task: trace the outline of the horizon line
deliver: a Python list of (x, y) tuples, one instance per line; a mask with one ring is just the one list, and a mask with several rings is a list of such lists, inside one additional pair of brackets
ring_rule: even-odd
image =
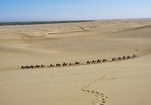
[(70, 20), (71, 19), (67, 20), (45, 20), (31, 21), (7, 21), (1, 22), (0, 20), (0, 23), (8, 23), (11, 22), (9, 23), (18, 22), (57, 22), (61, 21), (59, 22), (68, 21), (70, 22), (75, 21), (91, 21), (104, 20), (122, 20), (127, 19), (125, 20), (134, 19), (151, 19), (151, 17), (149, 18), (118, 18), (112, 19), (114, 18), (102, 19), (84, 19)]

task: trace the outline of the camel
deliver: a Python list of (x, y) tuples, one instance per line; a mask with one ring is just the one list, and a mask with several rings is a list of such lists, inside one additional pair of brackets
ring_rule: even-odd
[(87, 64), (90, 64), (91, 62), (92, 61), (87, 61)]
[(124, 55), (122, 59), (125, 60), (126, 58)]
[(56, 66), (57, 67), (58, 65), (58, 67), (62, 65), (57, 63)]
[(98, 63), (100, 63), (102, 61), (98, 59), (97, 62)]
[(96, 63), (96, 61), (92, 60), (92, 63)]
[(103, 62), (106, 62), (107, 60), (108, 59), (103, 59), (102, 63)]
[(116, 58), (112, 58), (112, 61), (116, 61)]
[(41, 65), (36, 65), (35, 68), (39, 68), (40, 66)]
[(132, 57), (128, 55), (127, 58), (128, 59), (130, 59)]
[(39, 68), (40, 66), (41, 65), (36, 65), (35, 68)]
[(118, 56), (118, 60), (121, 60), (123, 58), (119, 57)]
[(46, 66), (42, 64), (41, 67), (45, 67)]
[(31, 64), (30, 68), (34, 68), (33, 64), (32, 66)]
[(50, 64), (50, 67), (54, 67), (54, 65)]
[(72, 64), (74, 63), (69, 63), (70, 66), (74, 65)]
[(81, 63), (79, 62), (75, 62), (75, 65), (79, 65)]
[(27, 67), (25, 66), (21, 66), (21, 69), (25, 69)]
[(65, 62), (61, 65), (65, 66), (69, 63), (65, 63)]
[(30, 68), (30, 66), (25, 66), (25, 68)]
[(134, 58), (137, 56), (134, 54), (133, 57)]

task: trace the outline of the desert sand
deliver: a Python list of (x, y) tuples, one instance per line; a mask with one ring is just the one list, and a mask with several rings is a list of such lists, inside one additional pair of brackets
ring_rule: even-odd
[[(0, 26), (0, 98), (0, 105), (60, 105), (58, 104), (67, 105), (151, 105), (151, 31), (151, 19), (122, 19), (120, 20), (98, 20), (90, 22), (78, 23), (67, 23), (36, 25), (27, 25), (5, 26)], [(76, 61), (81, 63), (77, 65), (62, 67), (48, 67), (51, 63), (54, 65), (58, 63), (62, 64), (63, 62), (70, 63), (75, 63)], [(37, 68), (21, 69), (21, 66), (39, 65), (44, 64), (46, 67), (42, 68)], [(102, 60), (107, 58), (107, 62), (91, 64), (86, 64), (86, 60), (93, 61), (98, 59)], [(135, 53), (136, 57), (129, 59), (112, 61), (113, 56), (115, 58), (126, 56), (133, 56)]]

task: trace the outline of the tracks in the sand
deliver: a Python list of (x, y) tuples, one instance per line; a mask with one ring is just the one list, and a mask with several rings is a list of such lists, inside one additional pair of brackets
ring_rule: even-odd
[(105, 93), (101, 93), (97, 91), (93, 90), (89, 90), (88, 88), (93, 84), (99, 82), (107, 81), (115, 79), (116, 78), (105, 78), (106, 76), (110, 74), (111, 73), (107, 74), (96, 80), (91, 82), (91, 83), (88, 84), (82, 87), (83, 88), (78, 90), (84, 92), (89, 93), (95, 95), (96, 99), (92, 101), (92, 104), (95, 105), (103, 105), (106, 103), (106, 99), (109, 98), (103, 94)]
[[(123, 67), (122, 67), (117, 70), (106, 74), (101, 77), (102, 78), (97, 79), (94, 81), (82, 87), (82, 89), (79, 89), (83, 92), (85, 92), (95, 95), (96, 99), (92, 101), (92, 104), (95, 105), (104, 105), (106, 102), (106, 98), (108, 98), (106, 95), (105, 97), (103, 92), (101, 93), (97, 91), (93, 90), (89, 90), (88, 88), (93, 84), (99, 82), (107, 81), (117, 79), (115, 78), (105, 78), (106, 76), (116, 73), (120, 71), (124, 68), (127, 68), (129, 66), (125, 66)], [(127, 78), (127, 77), (128, 76), (124, 77)], [(134, 65), (133, 63), (132, 65)]]
[(92, 90), (88, 90), (88, 89), (90, 86), (91, 85), (97, 82), (101, 82), (111, 80), (115, 78), (110, 78), (108, 79), (103, 77), (101, 78), (100, 78), (82, 87), (83, 88), (79, 90), (81, 91), (95, 95), (96, 99), (92, 101), (92, 104), (97, 105), (104, 105), (105, 102), (106, 104), (106, 98), (109, 98), (105, 96), (104, 97), (104, 93), (100, 93), (97, 91)]
[[(61, 81), (56, 81), (42, 82), (28, 83), (22, 83), (16, 84), (4, 85), (0, 85), (0, 87), (9, 87), (24, 86), (29, 86), (36, 85), (34, 86), (38, 85), (36, 86), (41, 85), (47, 85), (52, 84), (67, 83), (76, 83), (79, 82), (77, 83), (82, 82), (86, 81), (84, 82), (88, 81), (86, 82), (92, 81), (94, 81), (89, 83), (89, 84), (83, 86), (82, 89), (78, 89), (78, 91), (81, 91), (91, 93), (92, 95), (93, 91), (92, 94), (88, 89), (92, 84), (96, 83), (103, 82), (111, 80), (129, 78), (137, 78), (142, 77), (151, 76), (151, 74), (146, 74), (148, 75), (141, 75), (129, 76), (125, 76), (110, 78), (104, 78), (96, 79), (98, 80), (91, 78), (93, 79), (78, 79), (74, 80), (76, 79), (71, 80)], [(13, 79), (1, 79), (0, 81), (7, 81), (11, 80), (24, 79), (32, 79), (30, 78), (17, 78)], [(87, 91), (85, 91), (81, 90), (83, 89)], [(36, 76), (35, 78), (37, 78)]]

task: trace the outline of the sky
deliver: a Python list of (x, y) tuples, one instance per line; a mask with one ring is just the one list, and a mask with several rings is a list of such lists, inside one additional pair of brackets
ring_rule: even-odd
[(0, 0), (0, 22), (11, 22), (30, 21), (48, 21), (77, 20), (91, 20), (110, 19), (120, 19), (139, 18), (151, 18), (151, 0)]

